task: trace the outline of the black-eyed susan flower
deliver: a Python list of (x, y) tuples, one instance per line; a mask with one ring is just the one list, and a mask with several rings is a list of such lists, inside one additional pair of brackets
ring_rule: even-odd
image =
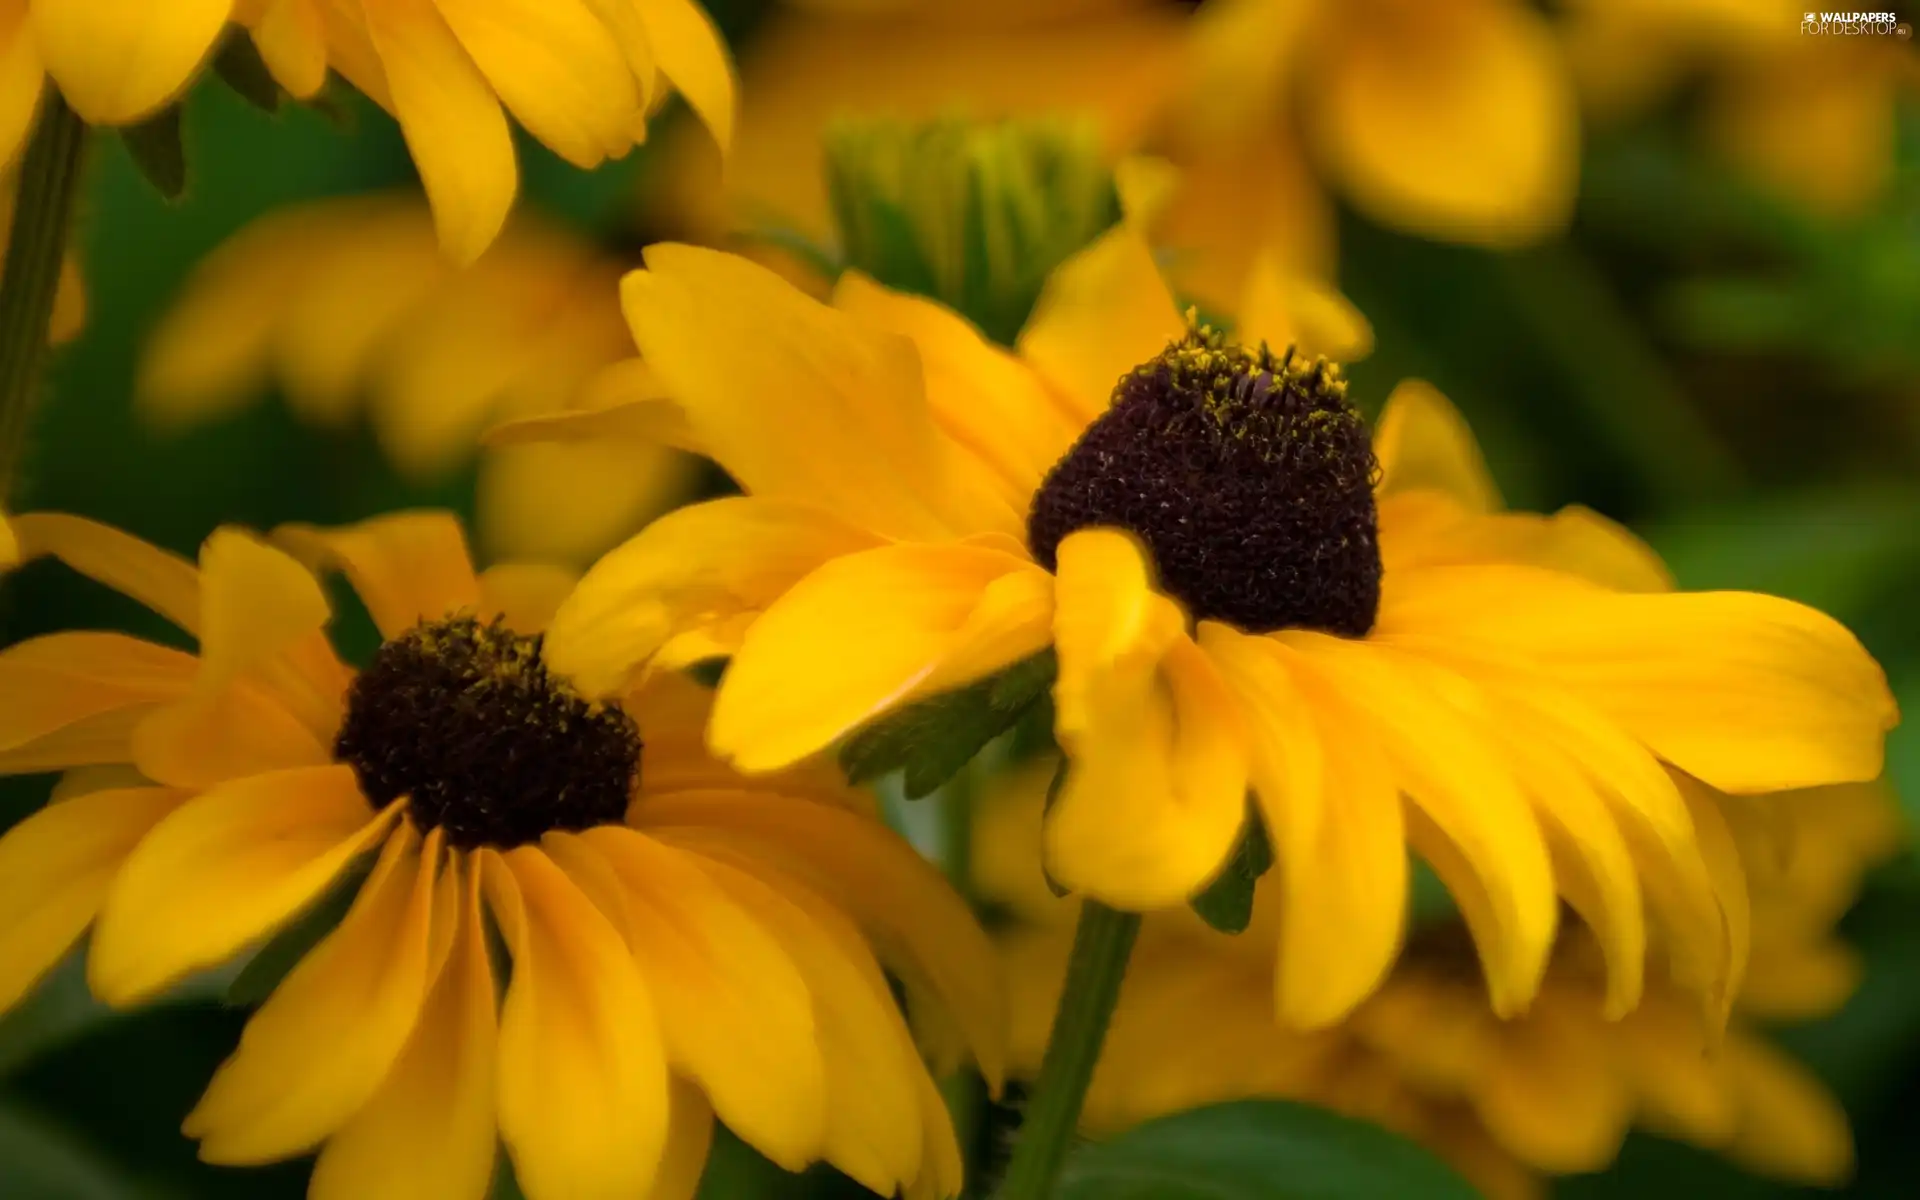
[(775, 770), (803, 760), (883, 715), (1053, 652), (1055, 732), (1071, 763), (1044, 830), (1048, 868), (1058, 883), (1118, 908), (1148, 910), (1189, 900), (1219, 874), (1245, 831), (1251, 790), (1288, 892), (1278, 1008), (1291, 1023), (1322, 1025), (1349, 1010), (1387, 973), (1401, 938), (1410, 844), (1451, 888), (1476, 935), (1496, 1012), (1519, 1013), (1539, 988), (1564, 898), (1597, 929), (1611, 968), (1610, 1010), (1634, 1007), (1651, 915), (1673, 949), (1675, 976), (1722, 1004), (1744, 954), (1731, 917), (1745, 901), (1720, 852), (1723, 831), (1677, 787), (1669, 767), (1735, 794), (1875, 778), (1895, 709), (1879, 668), (1842, 626), (1802, 605), (1750, 593), (1671, 594), (1651, 553), (1607, 521), (1577, 508), (1551, 517), (1502, 513), (1459, 417), (1430, 387), (1403, 385), (1371, 436), (1332, 365), (1235, 345), (1181, 322), (1142, 242), (1122, 227), (1062, 268), (1013, 355), (989, 345), (953, 313), (848, 276), (825, 306), (742, 259), (680, 246), (655, 247), (624, 289), (642, 352), (703, 446), (748, 493), (675, 512), (602, 560), (562, 607), (546, 640), (548, 659), (592, 694), (617, 693), (640, 662), (729, 656), (709, 743), (746, 772)]
[[(603, 370), (634, 354), (616, 295), (621, 266), (566, 230), (521, 212), (473, 267), (455, 268), (437, 251), (431, 217), (417, 193), (399, 193), (322, 201), (275, 212), (243, 230), (202, 262), (145, 347), (135, 399), (144, 415), (168, 429), (216, 418), (277, 388), (301, 419), (323, 427), (341, 427), (364, 407), (377, 441), (401, 474), (433, 479), (472, 458), (482, 428), (507, 419), (538, 416), (594, 403)], [(478, 483), (478, 534), (494, 556), (582, 561), (609, 547), (675, 501), (689, 484), (693, 460), (656, 442), (614, 445), (578, 442), (502, 447), (483, 456)]]
[[(341, 529), (288, 528), (279, 539), (307, 560), (343, 568), (386, 639), (358, 673), (340, 663), (323, 636), (329, 604), (308, 565), (236, 529), (215, 532), (195, 565), (79, 517), (28, 513), (14, 523), (27, 555), (48, 555), (149, 605), (198, 641), (197, 655), (112, 633), (57, 632), (0, 653), (0, 770), (37, 771), (129, 763), (147, 782), (67, 795), (0, 837), (0, 1003), (11, 1004), (89, 928), (88, 981), (109, 1004), (138, 1004), (189, 973), (227, 960), (316, 902), (358, 861), (373, 860), (344, 918), (276, 987), (184, 1125), (210, 1162), (255, 1164), (319, 1150), (310, 1195), (484, 1197), (500, 1140), (532, 1200), (691, 1196), (715, 1118), (785, 1167), (825, 1159), (881, 1194), (954, 1195), (961, 1167), (947, 1115), (889, 988), (898, 978), (914, 1004), (951, 1020), (997, 1078), (999, 1000), (990, 947), (939, 875), (846, 792), (810, 773), (746, 781), (701, 750), (706, 693), (668, 674), (614, 703), (588, 702), (541, 661), (539, 631), (571, 578), (550, 568), (502, 565), (476, 575), (450, 516), (398, 514)], [(488, 927), (498, 929), (508, 962), (490, 949)]]
[(381, 0), (350, 5), (313, 0), (201, 0), (194, 7), (217, 7), (247, 25), (276, 79), (294, 96), (312, 96), (332, 69), (397, 118), (427, 190), (445, 248), (457, 261), (472, 261), (490, 244), (504, 222), (517, 188), (517, 169), (507, 113), (554, 153), (584, 169), (621, 156), (645, 138), (649, 114), (675, 89), (723, 146), (730, 137), (733, 97), (731, 68), (718, 32), (696, 0), (548, 0), (534, 7), (506, 0)]
[[(1563, 930), (1546, 981), (1527, 1015), (1502, 1020), (1488, 1006), (1465, 935), (1450, 917), (1423, 926), (1378, 992), (1340, 1023), (1311, 1033), (1277, 1028), (1270, 1019), (1274, 941), (1220, 936), (1183, 913), (1148, 918), (1087, 1099), (1081, 1129), (1097, 1139), (1181, 1109), (1242, 1098), (1307, 1100), (1376, 1122), (1430, 1146), (1494, 1200), (1545, 1196), (1551, 1177), (1601, 1169), (1613, 1160), (1628, 1129), (1639, 1128), (1714, 1149), (1755, 1173), (1798, 1183), (1837, 1185), (1852, 1167), (1847, 1117), (1817, 1079), (1763, 1036), (1760, 1023), (1813, 1019), (1837, 1010), (1859, 980), (1851, 949), (1834, 935), (1834, 923), (1855, 897), (1864, 871), (1896, 850), (1900, 819), (1885, 790), (1870, 784), (1753, 797), (1708, 797), (1736, 834), (1739, 862), (1750, 883), (1754, 953), (1730, 1029), (1714, 1037), (1692, 998), (1655, 967), (1639, 1007), (1617, 1020), (1606, 1020), (1604, 974), (1588, 930)], [(1065, 966), (1073, 904), (1048, 892), (1035, 850), (1051, 763), (1041, 762), (988, 784), (975, 811), (975, 888), (1015, 917), (1000, 938), (1013, 996), (1012, 1070), (1021, 1077), (1038, 1069)], [(1273, 928), (1281, 893), (1263, 884), (1254, 927)]]

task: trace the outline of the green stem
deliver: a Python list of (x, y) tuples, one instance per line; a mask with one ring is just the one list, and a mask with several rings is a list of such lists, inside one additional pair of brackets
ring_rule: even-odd
[(1043, 1061), (998, 1200), (1049, 1200), (1074, 1136), (1085, 1098), (1117, 1000), (1126, 966), (1141, 924), (1139, 914), (1119, 912), (1089, 899), (1083, 903), (1076, 930), (1065, 986), (1056, 1011)]
[(0, 290), (0, 506), (5, 506), (11, 498), (48, 356), (50, 325), (79, 189), (80, 166), (87, 128), (54, 87), (47, 89), (34, 133), (23, 157)]

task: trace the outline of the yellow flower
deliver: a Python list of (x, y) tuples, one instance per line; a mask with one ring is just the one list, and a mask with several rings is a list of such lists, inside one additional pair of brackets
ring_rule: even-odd
[[(703, 753), (706, 693), (670, 675), (611, 704), (588, 703), (540, 663), (538, 631), (572, 579), (554, 568), (501, 565), (476, 575), (452, 517), (413, 512), (334, 530), (287, 528), (278, 539), (310, 560), (344, 569), (386, 640), (357, 675), (336, 659), (323, 634), (329, 608), (316, 575), (289, 554), (233, 528), (214, 533), (196, 565), (78, 517), (29, 513), (14, 522), (27, 555), (48, 555), (145, 603), (198, 640), (197, 656), (114, 633), (53, 633), (0, 653), (0, 769), (19, 773), (128, 763), (152, 783), (66, 795), (0, 837), (0, 1005), (10, 1005), (91, 926), (87, 973), (95, 994), (114, 1006), (141, 1003), (193, 971), (228, 960), (314, 903), (366, 855), (375, 859), (340, 925), (300, 960), (259, 1010), (184, 1126), (208, 1161), (249, 1165), (318, 1151), (313, 1197), (484, 1197), (501, 1139), (531, 1200), (691, 1196), (715, 1118), (789, 1169), (823, 1158), (882, 1194), (954, 1195), (961, 1166), (945, 1110), (894, 1001), (875, 949), (915, 1003), (948, 1014), (997, 1080), (1003, 1020), (991, 948), (939, 874), (844, 791), (810, 773), (747, 781)], [(502, 981), (488, 943), (489, 923), (501, 933), (512, 968)]]
[(1432, 237), (1492, 246), (1523, 244), (1560, 229), (1570, 215), (1577, 174), (1578, 126), (1571, 80), (1549, 23), (1519, 0), (1449, 0), (1419, 4), (1393, 0), (1228, 0), (1202, 8), (1196, 22), (1189, 116), (1196, 137), (1236, 142), (1268, 124), (1290, 125), (1304, 135), (1320, 172), (1374, 219)]
[[(1835, 1185), (1852, 1169), (1846, 1116), (1815, 1078), (1764, 1040), (1751, 1020), (1803, 1019), (1831, 1013), (1846, 999), (1858, 977), (1827, 965), (1852, 961), (1831, 926), (1856, 893), (1863, 870), (1894, 852), (1900, 819), (1884, 791), (1871, 785), (1850, 786), (1711, 801), (1746, 844), (1740, 860), (1753, 886), (1755, 954), (1734, 1025), (1721, 1040), (1711, 1037), (1690, 997), (1656, 971), (1640, 1006), (1617, 1021), (1603, 1018), (1604, 985), (1586, 930), (1563, 931), (1546, 982), (1527, 1015), (1502, 1021), (1487, 1006), (1460, 929), (1445, 923), (1419, 931), (1382, 989), (1340, 1024), (1310, 1033), (1276, 1027), (1272, 1020), (1273, 941), (1215, 934), (1191, 918), (1162, 913), (1147, 920), (1088, 1097), (1082, 1129), (1097, 1138), (1188, 1107), (1236, 1099), (1285, 1098), (1318, 1103), (1379, 1123), (1431, 1146), (1493, 1200), (1543, 1197), (1546, 1177), (1606, 1167), (1631, 1126), (1666, 1134), (1724, 1153), (1750, 1170), (1796, 1182)], [(1040, 1062), (1071, 941), (1073, 905), (1048, 894), (1033, 848), (1053, 764), (1042, 761), (988, 787), (976, 812), (975, 886), (1025, 919), (1001, 941), (1013, 993), (1014, 1075), (1031, 1076)], [(1281, 892), (1267, 883), (1255, 911), (1256, 928), (1273, 926)], [(1798, 993), (1782, 1006), (1780, 985)]]
[(1887, 36), (1820, 36), (1802, 32), (1802, 9), (1776, 0), (1585, 0), (1573, 7), (1566, 27), (1569, 54), (1590, 111), (1600, 120), (1616, 121), (1644, 112), (1695, 74), (1704, 77), (1703, 133), (1722, 156), (1763, 185), (1821, 214), (1842, 215), (1858, 212), (1881, 195), (1895, 165), (1897, 99), (1920, 81), (1906, 43)]
[(1459, 416), (1428, 386), (1402, 385), (1371, 442), (1333, 367), (1217, 345), (1185, 328), (1139, 239), (1121, 227), (1058, 272), (1013, 355), (990, 346), (951, 312), (846, 276), (829, 308), (742, 259), (684, 246), (655, 246), (624, 292), (641, 350), (703, 446), (748, 493), (674, 512), (599, 562), (556, 616), (546, 655), (591, 694), (613, 693), (656, 651), (666, 664), (731, 655), (708, 737), (717, 751), (750, 773), (796, 764), (883, 715), (1053, 651), (1055, 731), (1072, 764), (1044, 832), (1050, 872), (1062, 885), (1125, 909), (1176, 906), (1209, 884), (1244, 831), (1251, 788), (1288, 890), (1279, 1006), (1290, 1023), (1325, 1024), (1352, 1009), (1386, 973), (1400, 940), (1409, 843), (1436, 869), (1470, 919), (1500, 1014), (1523, 1011), (1544, 971), (1563, 897), (1600, 930), (1611, 970), (1609, 1010), (1624, 1013), (1639, 997), (1649, 908), (1675, 948), (1675, 974), (1720, 1005), (1745, 956), (1730, 928), (1744, 899), (1719, 850), (1723, 831), (1676, 787), (1663, 763), (1728, 792), (1755, 793), (1877, 777), (1895, 708), (1879, 668), (1843, 627), (1807, 607), (1751, 593), (1663, 594), (1664, 572), (1644, 547), (1594, 513), (1504, 514)]
[[(564, 229), (522, 213), (472, 268), (455, 268), (436, 251), (431, 218), (417, 195), (406, 193), (327, 200), (275, 212), (239, 233), (205, 260), (153, 334), (141, 364), (136, 403), (154, 422), (171, 429), (226, 415), (277, 385), (300, 418), (327, 428), (347, 424), (363, 399), (378, 442), (402, 473), (417, 480), (443, 475), (472, 457), (481, 429), (505, 419), (534, 416), (592, 404), (602, 387), (601, 371), (634, 353), (617, 301), (619, 266)], [(691, 482), (692, 459), (657, 444), (599, 445), (514, 445), (485, 455), (478, 484), (479, 534), (497, 555), (585, 561), (679, 500)]]

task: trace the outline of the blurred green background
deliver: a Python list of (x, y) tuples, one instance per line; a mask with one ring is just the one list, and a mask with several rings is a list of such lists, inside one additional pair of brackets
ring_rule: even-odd
[[(1808, 601), (1847, 622), (1882, 660), (1907, 706), (1920, 706), (1920, 119), (1903, 112), (1897, 182), (1873, 213), (1845, 224), (1822, 223), (1763, 197), (1698, 154), (1669, 119), (1586, 140), (1579, 211), (1568, 238), (1508, 255), (1423, 242), (1342, 213), (1340, 285), (1376, 326), (1377, 351), (1350, 373), (1362, 404), (1376, 407), (1400, 377), (1430, 378), (1468, 413), (1511, 504), (1537, 510), (1579, 500), (1631, 524), (1664, 552), (1684, 587), (1750, 587)], [(290, 201), (405, 184), (414, 173), (394, 123), (364, 102), (348, 103), (344, 122), (293, 106), (272, 117), (204, 83), (185, 106), (190, 187), (179, 203), (161, 201), (113, 138), (97, 134), (82, 224), (90, 317), (83, 337), (61, 353), (28, 459), (19, 508), (86, 513), (189, 555), (218, 523), (339, 522), (406, 505), (471, 506), (471, 473), (424, 490), (396, 478), (364, 430), (330, 436), (301, 427), (276, 403), (160, 440), (136, 422), (129, 403), (136, 356), (155, 319), (198, 258), (258, 215)], [(0, 1197), (38, 1198), (300, 1197), (305, 1165), (240, 1172), (202, 1167), (176, 1127), (244, 1021), (215, 979), (148, 1013), (111, 1016), (91, 1004), (73, 962), (0, 1024)], [(1861, 1165), (1850, 1196), (1920, 1196), (1920, 874), (1911, 855), (1881, 870), (1845, 928), (1869, 962), (1865, 986), (1837, 1016), (1781, 1035), (1837, 1092), (1853, 1116)], [(632, 190), (653, 164), (648, 149), (587, 177), (523, 138), (524, 201), (626, 247), (649, 233), (629, 228)], [(1559, 1185), (1565, 1197), (1774, 1196), (1792, 1191), (1742, 1176), (1704, 1153), (1637, 1136), (1615, 1169)], [(0, 588), (0, 642), (69, 627), (125, 627), (162, 640), (178, 636), (128, 602), (38, 563)], [(798, 1181), (723, 1143), (705, 1189), (713, 1197), (860, 1194), (824, 1173)], [(1920, 722), (1894, 735), (1891, 771), (1911, 803), (1920, 799)], [(41, 803), (48, 779), (0, 782), (6, 822)], [(731, 37), (750, 38), (759, 5), (739, 0), (715, 10)]]

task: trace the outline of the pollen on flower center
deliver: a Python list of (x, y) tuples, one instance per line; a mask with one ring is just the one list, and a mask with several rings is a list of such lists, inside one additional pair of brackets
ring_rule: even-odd
[(1052, 469), (1030, 503), (1027, 540), (1038, 562), (1053, 570), (1058, 543), (1081, 527), (1116, 526), (1136, 534), (1150, 551), (1163, 589), (1197, 618), (1220, 619), (1253, 633), (1300, 627), (1359, 637), (1371, 629), (1377, 613), (1382, 572), (1373, 488), (1378, 469), (1367, 428), (1346, 397), (1346, 386), (1335, 365), (1230, 345), (1202, 325), (1120, 380), (1111, 406)]
[(590, 703), (549, 672), (540, 655), (540, 640), (468, 616), (422, 623), (382, 645), (349, 690), (347, 712), (335, 745), (336, 758), (354, 767), (366, 796), (377, 807), (405, 795), (410, 819), (422, 831), (440, 827), (450, 845), (510, 847), (535, 840), (552, 829), (578, 830), (623, 819), (639, 767), (641, 741), (635, 723), (619, 706)]

